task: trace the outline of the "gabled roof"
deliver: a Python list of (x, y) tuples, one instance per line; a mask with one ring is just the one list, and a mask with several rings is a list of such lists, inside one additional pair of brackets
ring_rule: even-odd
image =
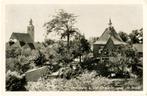
[(112, 36), (110, 37), (114, 44), (117, 45), (121, 45), (121, 44), (125, 45), (126, 43), (122, 41), (120, 41), (116, 39)]
[(10, 38), (11, 39), (16, 39), (21, 42), (29, 43), (33, 43), (33, 39), (31, 37), (28, 33), (17, 33), (13, 32)]
[[(29, 34), (27, 33), (15, 33), (13, 32), (10, 38), (10, 39), (14, 40), (12, 39), (16, 40), (14, 39), (18, 40), (21, 47), (25, 45), (25, 44), (29, 44), (28, 45), (31, 49), (35, 49), (35, 46), (33, 40)], [(14, 44), (14, 43), (13, 42), (13, 44)]]
[(143, 44), (133, 44), (133, 48), (135, 48), (137, 52), (143, 52)]
[(113, 27), (108, 27), (110, 28), (106, 28), (105, 30), (98, 40), (99, 41), (97, 41), (93, 44), (104, 44), (104, 45), (108, 42), (109, 38), (111, 38), (115, 45), (116, 44), (125, 44), (117, 33)]

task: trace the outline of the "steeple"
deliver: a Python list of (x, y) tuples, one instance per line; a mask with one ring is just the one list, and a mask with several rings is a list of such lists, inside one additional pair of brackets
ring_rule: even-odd
[(112, 27), (112, 23), (110, 18), (109, 20), (109, 24), (108, 22), (109, 27)]
[(29, 24), (27, 27), (27, 32), (31, 37), (34, 42), (34, 28), (33, 21), (34, 20), (30, 19)]
[(32, 22), (33, 24), (32, 18), (31, 20), (30, 18), (29, 25), (33, 25)]

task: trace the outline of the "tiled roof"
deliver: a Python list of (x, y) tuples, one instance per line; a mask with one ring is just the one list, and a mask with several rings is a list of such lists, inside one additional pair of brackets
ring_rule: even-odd
[(98, 42), (97, 40), (94, 44), (104, 44), (105, 45), (108, 41), (110, 37), (114, 43), (115, 44), (125, 44), (117, 33), (113, 27), (108, 27), (110, 28), (106, 28), (106, 29), (99, 39), (98, 38)]
[(10, 39), (14, 40), (12, 39), (16, 40), (14, 39), (18, 40), (20, 45), (23, 46), (26, 44), (28, 44), (28, 45), (31, 49), (35, 49), (35, 46), (33, 40), (29, 34), (27, 33), (15, 33), (13, 32), (10, 38)]
[(33, 43), (33, 39), (31, 37), (28, 33), (15, 33), (13, 32), (10, 38), (11, 39), (17, 39), (19, 41), (27, 43)]
[(120, 41), (116, 39), (112, 36), (113, 37), (110, 37), (113, 42), (115, 45), (119, 45), (124, 44), (125, 46), (126, 43), (122, 41)]

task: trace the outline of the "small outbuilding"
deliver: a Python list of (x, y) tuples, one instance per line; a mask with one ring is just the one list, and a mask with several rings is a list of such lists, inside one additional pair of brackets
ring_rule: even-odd
[(114, 55), (117, 55), (113, 53), (117, 53), (118, 56), (121, 52), (120, 49), (125, 45), (127, 44), (124, 42), (123, 41), (117, 33), (112, 25), (111, 19), (110, 19), (108, 24), (109, 26), (109, 27), (105, 29), (105, 30), (98, 40), (93, 44), (93, 53), (94, 57), (98, 58), (102, 60), (110, 60), (111, 57), (111, 61), (113, 56), (114, 58)]

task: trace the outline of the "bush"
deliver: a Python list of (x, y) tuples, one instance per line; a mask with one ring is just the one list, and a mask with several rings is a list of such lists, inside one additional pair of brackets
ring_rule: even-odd
[(84, 57), (83, 62), (81, 62), (81, 66), (83, 69), (90, 70), (97, 70), (97, 62), (95, 58), (89, 56), (89, 53), (88, 55)]
[(18, 44), (14, 44), (10, 46), (9, 43), (6, 43), (6, 58), (15, 58), (20, 55), (22, 50), (21, 49)]
[(6, 58), (6, 73), (8, 70), (20, 72), (20, 65), (17, 58)]
[(39, 50), (38, 55), (37, 54), (35, 59), (34, 60), (34, 64), (35, 62), (36, 66), (42, 66), (46, 61), (45, 55), (40, 51)]
[(59, 71), (59, 77), (69, 79), (73, 78), (79, 75), (82, 71), (82, 68), (78, 65), (80, 64), (76, 62), (72, 62), (70, 63), (65, 67), (60, 68)]
[(9, 71), (7, 71), (6, 78), (6, 90), (9, 91), (26, 91), (26, 88), (24, 86), (26, 83), (24, 76), (21, 76), (18, 72), (14, 71), (13, 72)]
[(110, 86), (111, 81), (109, 79), (102, 77), (96, 76), (96, 72), (86, 72), (82, 74), (81, 75), (76, 77), (77, 78), (73, 78), (69, 80), (62, 78), (64, 79), (58, 78), (48, 78), (47, 80), (43, 78), (41, 78), (37, 81), (39, 82), (28, 82), (28, 85), (26, 87), (28, 90), (33, 91), (94, 91), (103, 90), (107, 88), (109, 89), (106, 90), (108, 90), (112, 87), (109, 88), (109, 84)]
[(16, 71), (20, 73), (21, 74), (25, 73), (27, 70), (31, 69), (31, 64), (29, 63), (31, 63), (29, 59), (29, 57), (26, 57), (21, 55), (16, 58), (6, 58), (6, 73), (8, 70), (15, 71)]
[(110, 87), (109, 89), (110, 86), (109, 85), (111, 82), (109, 79), (104, 77), (98, 76), (97, 75), (96, 71), (88, 72), (87, 70), (86, 72), (82, 74), (78, 77), (77, 78), (78, 81), (80, 81), (79, 85), (80, 83), (79, 87), (80, 85), (80, 90), (87, 91), (99, 91), (97, 90), (101, 91), (99, 90), (105, 90), (105, 88), (108, 88), (109, 91)]
[(116, 91), (133, 90), (142, 90), (143, 88), (142, 84), (142, 80), (140, 79), (109, 79), (104, 77), (98, 76), (97, 76), (96, 72), (92, 71), (94, 72), (86, 72), (75, 78), (73, 78), (69, 80), (62, 78), (64, 79), (58, 78), (49, 78), (47, 79), (41, 78), (36, 82), (28, 82), (27, 87), (26, 85), (27, 90), (32, 91)]

